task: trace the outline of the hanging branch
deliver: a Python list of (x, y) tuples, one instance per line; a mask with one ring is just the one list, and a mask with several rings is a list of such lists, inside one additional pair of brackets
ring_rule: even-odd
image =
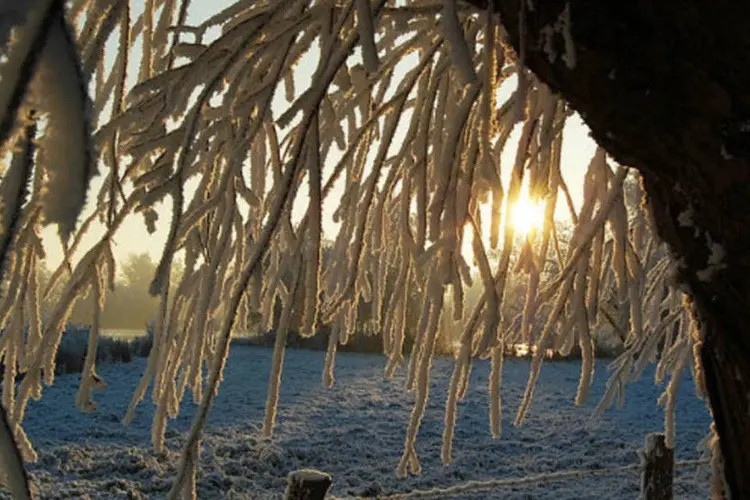
[(4, 150), (7, 143), (17, 126), (17, 115), (28, 92), (30, 83), (36, 72), (36, 69), (53, 25), (62, 15), (63, 4), (62, 0), (43, 0), (36, 8), (29, 11), (25, 26), (21, 32), (21, 36), (11, 46), (11, 51), (8, 55), (8, 60), (4, 66), (3, 83), (0, 87), (0, 150)]
[[(3, 201), (2, 212), (2, 226), (0, 236), (0, 283), (3, 279), (8, 265), (11, 243), (18, 235), (22, 209), (28, 198), (30, 191), (34, 158), (34, 140), (36, 139), (37, 125), (35, 113), (32, 109), (27, 118), (29, 122), (19, 139), (18, 151), (14, 156), (13, 161), (0, 186)], [(21, 499), (31, 499), (28, 477), (22, 454), (16, 441), (7, 411), (12, 409), (12, 400), (9, 404), (4, 404), (0, 411), (0, 460), (8, 480), (8, 485), (14, 497)], [(3, 375), (4, 380), (14, 381), (15, 375), (14, 371)], [(11, 371), (6, 357), (6, 372)], [(9, 394), (8, 388), (4, 387), (3, 395)], [(15, 357), (10, 364), (15, 368)], [(21, 321), (21, 331), (23, 331), (23, 321)]]

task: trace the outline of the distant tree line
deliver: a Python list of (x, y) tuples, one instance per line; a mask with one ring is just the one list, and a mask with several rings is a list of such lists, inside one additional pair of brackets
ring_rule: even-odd
[[(148, 253), (137, 254), (132, 253), (119, 265), (119, 275), (114, 290), (107, 290), (102, 317), (102, 328), (106, 330), (140, 330), (145, 334), (148, 326), (156, 317), (158, 312), (159, 300), (148, 293), (149, 285), (154, 275), (156, 268), (156, 264)], [(92, 323), (94, 307), (91, 293), (77, 301), (68, 322), (73, 325), (87, 326)], [(55, 303), (59, 290), (52, 290), (51, 294), (42, 306), (43, 317), (49, 305)], [(41, 272), (41, 287), (45, 289), (51, 273), (46, 269)], [(181, 272), (178, 265), (177, 273)]]
[[(145, 332), (158, 314), (159, 300), (147, 293), (157, 265), (148, 253), (129, 255), (120, 265), (118, 281), (114, 291), (107, 291), (102, 318), (102, 329), (107, 330), (139, 330)], [(372, 304), (360, 299), (358, 306), (357, 325), (347, 344), (340, 347), (341, 352), (382, 353), (382, 338), (376, 330), (378, 324)], [(602, 338), (599, 355), (610, 356), (619, 352), (622, 342), (617, 331), (627, 330), (628, 307), (613, 300), (604, 305), (608, 310), (607, 319), (613, 321), (614, 325), (604, 322), (598, 333)], [(517, 328), (523, 306), (526, 283), (523, 273), (511, 273), (507, 281), (506, 298), (504, 302), (503, 327), (508, 329)], [(248, 317), (238, 322), (244, 327), (238, 333), (239, 343), (272, 347), (276, 330), (263, 331), (257, 311), (249, 311)], [(421, 297), (413, 276), (406, 318), (404, 353), (410, 353), (414, 341), (422, 306)], [(442, 317), (444, 322), (435, 351), (441, 355), (452, 355), (463, 327), (452, 320), (451, 306)], [(289, 332), (287, 346), (293, 348), (324, 350), (327, 346), (331, 327), (323, 326), (314, 337), (303, 337), (294, 329)], [(91, 296), (77, 302), (69, 321), (72, 329), (90, 326), (93, 316), (93, 304)], [(484, 290), (478, 277), (471, 286), (464, 289), (464, 309), (467, 316), (481, 297)], [(562, 253), (566, 250), (571, 230), (566, 224), (560, 224), (559, 241)], [(391, 272), (386, 281), (386, 297), (395, 292), (397, 276)], [(541, 319), (532, 326), (532, 335), (536, 335), (548, 310), (544, 305), (539, 312)], [(323, 267), (330, 265), (331, 244), (324, 247), (322, 254)], [(274, 313), (274, 324), (277, 325), (281, 314), (281, 304), (277, 302)], [(551, 257), (546, 264), (553, 273), (558, 263)], [(290, 284), (292, 279), (291, 271), (282, 276), (283, 281)], [(42, 272), (42, 287), (46, 285), (50, 272)], [(298, 320), (302, 312), (300, 307), (294, 307), (293, 314)], [(515, 346), (507, 345), (508, 352), (515, 354)], [(579, 357), (575, 347), (568, 357)], [(49, 296), (49, 303), (54, 303), (55, 290)]]

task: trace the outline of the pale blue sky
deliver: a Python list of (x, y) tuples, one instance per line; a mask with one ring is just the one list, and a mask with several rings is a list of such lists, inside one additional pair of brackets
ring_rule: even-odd
[[(142, 216), (134, 215), (125, 221), (115, 237), (115, 252), (118, 260), (124, 259), (128, 254), (147, 252), (157, 260), (162, 252), (170, 217), (171, 199), (167, 197), (167, 202), (157, 207), (159, 214), (156, 233), (151, 235), (146, 232)], [(577, 115), (569, 119), (564, 132), (565, 136), (562, 155), (563, 175), (567, 181), (575, 204), (581, 198), (583, 175), (596, 146), (588, 136), (588, 130)], [(192, 0), (188, 17), (188, 24), (197, 24), (231, 4), (235, 0)], [(59, 262), (62, 256), (60, 245), (56, 237), (56, 228), (51, 227), (44, 229), (45, 246), (52, 264)], [(302, 60), (299, 69), (299, 78), (295, 78), (297, 85), (297, 92), (303, 91), (305, 83), (308, 82), (314, 68), (315, 59)], [(517, 126), (503, 155), (503, 164), (507, 166), (512, 164), (519, 131)], [(102, 229), (100, 225), (91, 231), (84, 240), (83, 249), (87, 249), (99, 239)], [(140, 58), (140, 50), (136, 44), (131, 61), (130, 75), (136, 74)], [(329, 237), (335, 235), (336, 227), (329, 218), (324, 223), (324, 229)], [(143, 11), (143, 1), (131, 2), (133, 17)], [(326, 204), (325, 210), (329, 215), (337, 204), (336, 193), (332, 193), (332, 201)], [(100, 185), (101, 179), (96, 179), (89, 196), (93, 198)], [(511, 168), (505, 167), (503, 171), (503, 182), (506, 187)], [(280, 95), (276, 100), (278, 109), (285, 104)], [(305, 202), (301, 199), (296, 208), (298, 213), (302, 210)], [(218, 30), (207, 35), (218, 35)], [(567, 215), (567, 209), (558, 212)], [(108, 53), (108, 59), (114, 57)]]

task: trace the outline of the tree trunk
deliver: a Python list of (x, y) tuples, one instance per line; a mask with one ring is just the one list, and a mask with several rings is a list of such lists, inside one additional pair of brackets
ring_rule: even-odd
[[(750, 498), (750, 419), (748, 401), (750, 386), (750, 168), (750, 2), (731, 0), (701, 1), (667, 0), (594, 1), (574, 0), (491, 0), (516, 51), (524, 54), (524, 64), (576, 109), (591, 129), (593, 138), (622, 164), (637, 168), (641, 173), (659, 236), (666, 241), (680, 264), (680, 278), (692, 299), (706, 386), (724, 460), (725, 479), (733, 498)], [(478, 8), (487, 8), (487, 0), (466, 0)], [(563, 28), (566, 17), (569, 21), (569, 32)]]

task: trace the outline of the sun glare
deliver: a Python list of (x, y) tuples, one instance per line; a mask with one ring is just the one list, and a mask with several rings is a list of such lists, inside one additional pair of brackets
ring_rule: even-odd
[(512, 219), (513, 227), (517, 233), (526, 234), (542, 228), (544, 221), (544, 205), (541, 203), (533, 203), (528, 197), (521, 195), (513, 208)]
[[(536, 203), (531, 201), (523, 191), (514, 205), (510, 220), (517, 235), (525, 236), (532, 232), (541, 230), (544, 224), (544, 214), (545, 208), (544, 203)], [(471, 225), (467, 223), (464, 227), (464, 232), (462, 240), (462, 255), (472, 271), (477, 271), (474, 261), (474, 254), (472, 246), (474, 235)], [(490, 235), (491, 207), (489, 203), (484, 203), (479, 207), (482, 230), (482, 240), (485, 248), (489, 253)], [(503, 225), (500, 229), (500, 244), (502, 244), (504, 233)], [(505, 216), (503, 213), (503, 221)]]

